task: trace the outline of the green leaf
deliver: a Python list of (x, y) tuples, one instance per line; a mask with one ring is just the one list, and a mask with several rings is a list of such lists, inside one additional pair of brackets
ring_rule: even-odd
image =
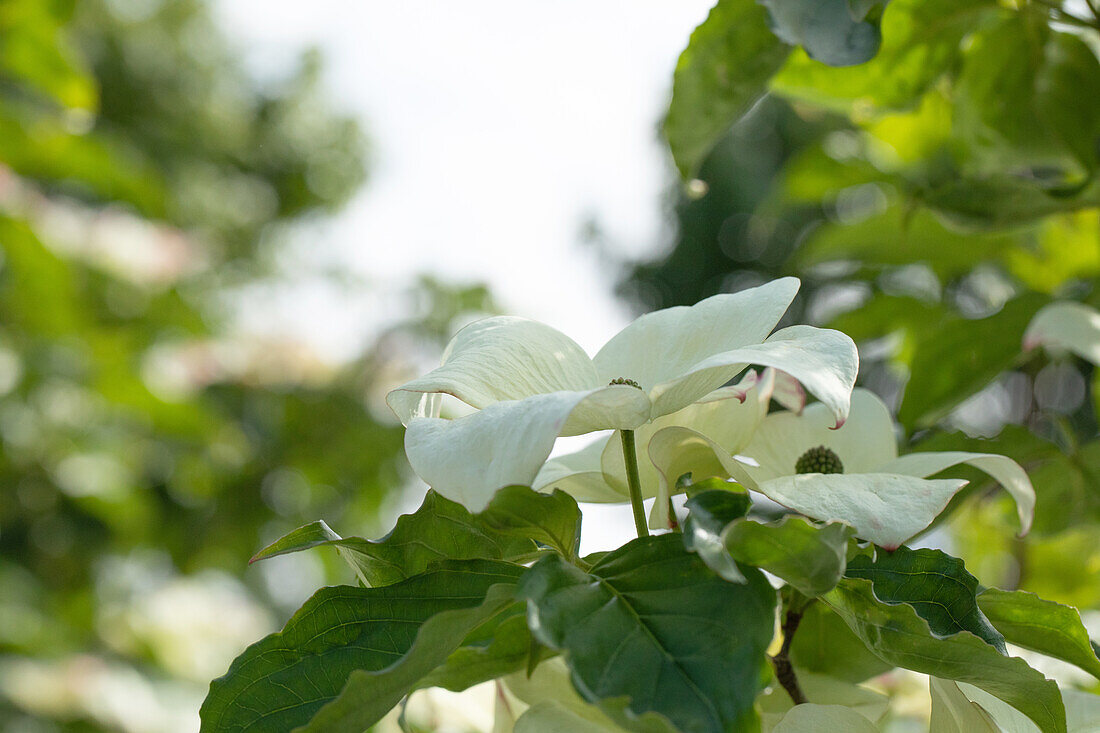
[(518, 718), (513, 729), (514, 733), (614, 733), (624, 730), (608, 721), (604, 723), (591, 720), (556, 701), (548, 700), (533, 705)]
[[(951, 279), (969, 272), (978, 263), (1000, 260), (1005, 249), (1020, 243), (1020, 235), (1000, 233), (980, 235), (964, 235), (947, 228), (929, 211), (906, 212), (899, 204), (854, 224), (826, 223), (811, 234), (796, 256), (799, 267), (808, 267), (823, 262), (841, 260), (857, 260), (867, 265), (905, 265), (917, 262), (927, 263), (940, 278)], [(891, 246), (882, 246), (888, 240)]]
[(881, 109), (905, 109), (913, 106), (925, 91), (957, 62), (961, 42), (997, 4), (991, 0), (892, 0), (884, 11), (881, 24), (882, 46), (874, 59), (858, 66), (843, 68), (832, 67), (814, 60), (802, 51), (795, 52), (773, 80), (772, 88), (782, 94), (804, 99), (848, 112), (857, 102), (865, 108), (868, 103)]
[(728, 525), (722, 533), (721, 540), (730, 555), (737, 562), (761, 568), (786, 581), (803, 594), (810, 597), (822, 595), (832, 589), (844, 574), (848, 541), (854, 534), (854, 529), (841, 523), (819, 525), (802, 517), (788, 516), (776, 522), (764, 524), (748, 519), (739, 520)]
[[(563, 660), (559, 657), (540, 664), (530, 676), (522, 673), (510, 675), (503, 680), (508, 692), (532, 708), (551, 705), (569, 712), (574, 720), (584, 721), (586, 725), (595, 725), (597, 730), (622, 731), (599, 707), (583, 700), (576, 691), (570, 679), (570, 672)], [(555, 713), (551, 720), (559, 719), (563, 717), (560, 713)], [(540, 714), (536, 719), (542, 719)]]
[(580, 540), (581, 522), (581, 513), (575, 498), (557, 488), (550, 494), (541, 493), (524, 486), (511, 486), (501, 489), (496, 493), (486, 509), (476, 516), (486, 525), (503, 535), (522, 539), (529, 538), (553, 548), (571, 560), (576, 558)]
[(1000, 729), (985, 710), (979, 705), (969, 700), (954, 681), (940, 679), (933, 676), (929, 678), (931, 702), (930, 730), (939, 733), (1001, 733)]
[(1021, 175), (1048, 189), (1080, 183), (1096, 165), (1096, 142), (1100, 127), (1100, 64), (1091, 50), (1076, 36), (1051, 30), (1044, 12), (1004, 12), (1001, 19), (975, 35), (970, 44), (955, 89), (954, 124), (958, 138), (968, 147), (963, 172), (978, 179), (999, 174)]
[(66, 4), (43, 2), (36, 0), (6, 0), (0, 12), (0, 37), (4, 38), (0, 46), (0, 77), (12, 78), (33, 89), (46, 95), (63, 106), (91, 111), (97, 106), (98, 90), (94, 79), (67, 37), (59, 10)]
[[(890, 700), (886, 695), (867, 688), (825, 676), (799, 671), (798, 676), (799, 685), (807, 699), (823, 705), (841, 705), (859, 714), (872, 723), (876, 723), (888, 712)], [(764, 730), (771, 730), (795, 706), (787, 692), (780, 685), (773, 685), (758, 700)]]
[(394, 585), (376, 588), (330, 587), (318, 591), (288, 622), (284, 629), (252, 645), (232, 663), (226, 675), (214, 681), (200, 712), (203, 732), (242, 731), (255, 727), (285, 732), (310, 723), (304, 730), (360, 732), (381, 718), (430, 671), (440, 665), (472, 630), (515, 602), (514, 589), (523, 567), (494, 561), (455, 561)]
[(774, 728), (772, 733), (819, 733), (823, 731), (846, 731), (850, 733), (878, 733), (877, 728), (863, 716), (847, 707), (839, 705), (823, 705), (811, 703), (805, 703), (792, 708)]
[(750, 729), (758, 721), (753, 705), (767, 672), (765, 651), (774, 633), (776, 593), (758, 570), (746, 569), (747, 584), (727, 583), (710, 572), (698, 557), (685, 551), (678, 535), (670, 534), (637, 539), (607, 555), (586, 573), (553, 554), (537, 562), (523, 579), (519, 594), (529, 599), (532, 632), (546, 645), (565, 651), (579, 693), (593, 703), (621, 700), (624, 709), (614, 719), (632, 730), (644, 729), (637, 718), (650, 713), (659, 714), (679, 730), (698, 732)]
[(893, 669), (894, 665), (885, 662), (870, 652), (865, 644), (855, 635), (838, 614), (823, 603), (813, 603), (806, 607), (791, 646), (790, 659), (800, 674), (804, 671), (853, 683), (859, 683)]
[(898, 414), (899, 421), (910, 429), (930, 426), (959, 404), (988, 385), (993, 379), (1020, 359), (1022, 335), (1032, 316), (1049, 298), (1029, 293), (1009, 301), (1000, 312), (983, 319), (946, 318), (937, 324), (930, 323), (916, 340), (909, 378)]
[(674, 74), (672, 100), (663, 128), (681, 176), (688, 179), (696, 174), (703, 160), (720, 136), (764, 94), (769, 79), (781, 67), (791, 48), (779, 40), (768, 27), (766, 11), (753, 0), (719, 0), (703, 23), (693, 32), (688, 45), (680, 57)]
[(1077, 609), (1044, 599), (1026, 591), (1006, 591), (992, 588), (983, 590), (977, 597), (978, 605), (990, 621), (1004, 636), (1008, 642), (1074, 664), (1100, 680), (1100, 662)]
[(1049, 190), (1024, 177), (1003, 174), (978, 177), (957, 174), (949, 177), (947, 181), (920, 192), (920, 202), (932, 208), (954, 228), (970, 231), (993, 230), (1033, 223), (1037, 220), (1054, 214), (1092, 208), (1100, 206), (1100, 179), (1094, 178), (1087, 187), (1067, 191)]
[(966, 570), (962, 561), (941, 551), (926, 548), (916, 550), (900, 547), (892, 552), (877, 550), (873, 561), (866, 556), (857, 556), (848, 564), (847, 577), (871, 580), (876, 599), (888, 604), (909, 604), (927, 622), (933, 634), (943, 638), (967, 630), (987, 642), (1003, 654), (1007, 653), (1004, 638), (983, 614), (977, 603), (976, 596), (979, 581)]
[(985, 641), (966, 631), (942, 638), (934, 635), (925, 620), (909, 604), (890, 605), (877, 600), (870, 581), (856, 578), (845, 578), (824, 599), (877, 656), (894, 665), (943, 678), (972, 683), (1012, 705), (1036, 722), (1044, 733), (1066, 733), (1065, 711), (1056, 682), (1047, 679), (1021, 659), (1003, 655)]
[(745, 515), (751, 506), (751, 499), (747, 493), (739, 493), (721, 489), (710, 489), (695, 495), (686, 502), (689, 513), (685, 522), (683, 537), (685, 547), (688, 551), (695, 552), (719, 576), (731, 582), (745, 583), (745, 579), (722, 541), (722, 532), (731, 522)]
[(429, 489), (420, 508), (413, 514), (401, 516), (392, 531), (381, 540), (371, 541), (360, 538), (341, 538), (322, 522), (315, 522), (295, 530), (258, 553), (252, 561), (323, 545), (336, 545), (355, 566), (366, 586), (380, 586), (395, 583), (423, 572), (434, 562), (446, 559), (470, 559), (517, 560), (532, 555), (537, 548), (531, 539), (499, 531), (478, 515), (473, 515), (460, 505)]
[[(467, 638), (461, 647), (452, 652), (444, 663), (421, 680), (417, 687), (440, 687), (454, 691), (461, 691), (479, 683), (498, 678), (525, 669), (533, 649), (533, 640), (527, 625), (525, 611), (521, 604), (510, 610), (504, 619), (494, 618), (490, 634), (486, 638), (473, 640)], [(545, 648), (536, 646), (536, 650)]]
[(874, 5), (865, 5), (857, 15), (850, 0), (757, 0), (768, 9), (772, 29), (779, 38), (789, 45), (802, 45), (809, 57), (831, 66), (848, 66), (865, 62), (874, 57), (878, 50), (882, 39), (879, 24), (880, 12), (866, 14)]

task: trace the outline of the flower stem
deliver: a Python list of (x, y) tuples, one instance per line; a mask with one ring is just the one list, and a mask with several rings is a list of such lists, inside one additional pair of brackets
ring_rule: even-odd
[(776, 677), (795, 705), (806, 703), (807, 700), (799, 685), (796, 674), (789, 658), (790, 650), (794, 635), (801, 621), (805, 608), (812, 599), (807, 599), (792, 589), (791, 597), (788, 603), (782, 626), (783, 639), (780, 651), (771, 660), (776, 673)]
[(641, 491), (634, 432), (633, 430), (620, 430), (628, 485), (634, 520), (638, 536), (645, 537), (649, 535), (644, 509)]

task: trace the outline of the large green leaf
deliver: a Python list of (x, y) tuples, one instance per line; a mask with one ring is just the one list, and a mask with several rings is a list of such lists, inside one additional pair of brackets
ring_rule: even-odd
[(893, 606), (877, 599), (870, 581), (856, 578), (845, 578), (824, 599), (874, 653), (891, 664), (938, 677), (971, 683), (998, 697), (1027, 715), (1046, 733), (1066, 733), (1065, 712), (1057, 684), (1030, 667), (1021, 659), (1003, 655), (985, 641), (966, 631), (938, 638), (911, 605), (903, 603)]
[(936, 324), (932, 324), (916, 338), (914, 355), (910, 365), (910, 376), (898, 414), (899, 421), (910, 429), (930, 426), (963, 401), (987, 386), (994, 378), (1021, 358), (1021, 341), (1024, 330), (1034, 313), (1049, 300), (1044, 296), (1029, 294), (1010, 300), (999, 313), (982, 319), (947, 318)]
[(790, 51), (790, 47), (778, 39), (768, 27), (766, 11), (753, 0), (719, 0), (706, 19), (693, 33), (677, 64), (674, 76), (672, 97), (664, 128), (677, 167), (684, 178), (694, 176), (703, 160), (719, 137), (764, 94), (769, 79), (780, 67)]
[(809, 57), (831, 66), (848, 66), (865, 62), (874, 57), (881, 43), (880, 19), (882, 6), (887, 0), (871, 3), (862, 3), (858, 13), (851, 0), (757, 0), (768, 9), (772, 29), (780, 39), (789, 44), (802, 46)]
[(584, 698), (596, 703), (619, 700), (625, 705), (616, 722), (636, 730), (644, 730), (637, 718), (655, 712), (684, 732), (747, 730), (758, 724), (753, 704), (767, 674), (766, 649), (773, 637), (776, 594), (760, 571), (745, 568), (746, 584), (728, 583), (711, 573), (698, 557), (684, 550), (680, 537), (670, 534), (635, 540), (605, 556), (586, 573), (553, 554), (536, 563), (522, 581), (520, 595), (529, 599), (532, 631), (546, 645), (566, 651), (575, 684)]
[(337, 545), (354, 564), (366, 586), (380, 586), (398, 582), (424, 571), (431, 563), (444, 559), (476, 559), (513, 560), (531, 556), (537, 548), (530, 538), (500, 532), (478, 515), (473, 515), (462, 506), (429, 489), (420, 508), (413, 514), (401, 516), (390, 533), (378, 541), (371, 541), (360, 538), (341, 538), (322, 522), (315, 522), (295, 530), (257, 553), (253, 561), (323, 545)]
[(1006, 591), (992, 588), (983, 590), (977, 597), (978, 605), (990, 621), (1010, 643), (1072, 663), (1100, 679), (1100, 662), (1077, 609), (1040, 598), (1035, 594), (1023, 591)]
[(831, 67), (812, 59), (805, 52), (795, 52), (773, 81), (772, 87), (783, 94), (803, 98), (847, 111), (857, 102), (865, 106), (867, 102), (880, 108), (897, 109), (912, 107), (927, 88), (957, 62), (961, 40), (978, 25), (985, 14), (996, 7), (994, 0), (892, 0), (882, 15), (882, 45), (876, 57), (867, 63), (847, 68)]
[(720, 539), (736, 562), (761, 568), (786, 581), (803, 594), (810, 597), (822, 595), (832, 589), (844, 573), (848, 541), (854, 534), (854, 529), (841, 523), (820, 525), (802, 517), (787, 516), (777, 522), (765, 524), (748, 519), (737, 520), (726, 527)]
[(848, 565), (846, 577), (870, 580), (878, 601), (889, 604), (908, 604), (926, 621), (934, 636), (945, 637), (965, 630), (984, 640), (1002, 653), (1006, 653), (1004, 638), (983, 614), (975, 598), (979, 581), (966, 570), (962, 561), (941, 551), (925, 548), (916, 550), (900, 547), (894, 551), (877, 550), (873, 560), (865, 555), (856, 556)]
[(1049, 190), (1026, 177), (1006, 174), (993, 174), (977, 177), (958, 173), (921, 191), (920, 200), (956, 228), (968, 231), (996, 230), (1033, 223), (1040, 219), (1059, 213), (1077, 211), (1100, 206), (1100, 180), (1094, 177), (1091, 183), (1081, 189), (1061, 190)]
[(288, 622), (284, 629), (252, 645), (232, 663), (226, 675), (214, 681), (201, 710), (202, 731), (287, 731), (310, 723), (308, 730), (361, 732), (388, 712), (417, 682), (444, 661), (470, 631), (515, 603), (514, 589), (523, 567), (495, 561), (452, 561), (400, 583), (379, 588), (329, 587), (318, 591)]
[(575, 498), (557, 488), (550, 494), (539, 493), (525, 486), (510, 486), (497, 491), (487, 508), (476, 516), (480, 521), (503, 535), (521, 539), (529, 538), (553, 548), (571, 560), (576, 558), (580, 540), (581, 522), (581, 513)]
[(855, 635), (838, 614), (823, 603), (813, 603), (806, 607), (791, 646), (790, 658), (798, 673), (805, 671), (853, 683), (859, 683), (893, 669), (894, 665), (888, 663), (871, 653), (863, 642)]

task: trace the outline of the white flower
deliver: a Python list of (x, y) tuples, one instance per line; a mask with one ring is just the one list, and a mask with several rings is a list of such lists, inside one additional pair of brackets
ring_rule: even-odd
[[(668, 498), (675, 493), (676, 480), (687, 472), (698, 478), (715, 476), (747, 480), (744, 466), (732, 457), (746, 447), (767, 413), (770, 400), (776, 397), (777, 374), (769, 367), (762, 376), (751, 370), (739, 384), (718, 389), (677, 412), (662, 416), (640, 427), (635, 433), (642, 498), (658, 497), (650, 513), (650, 527), (667, 528), (669, 520)], [(615, 433), (575, 453), (554, 458), (546, 462), (532, 484), (536, 490), (561, 489), (580, 501), (606, 503), (629, 502), (626, 468), (619, 435)], [(796, 409), (801, 408), (801, 400), (787, 400), (788, 395), (797, 399), (797, 390), (789, 386), (791, 378), (783, 376), (778, 380), (788, 384), (783, 400)]]
[(1075, 302), (1061, 301), (1047, 305), (1038, 311), (1026, 329), (1023, 340), (1024, 349), (1029, 350), (1042, 345), (1052, 351), (1069, 351), (1085, 359), (1095, 365), (1100, 365), (1100, 313), (1088, 306)]
[[(661, 416), (677, 412), (722, 386), (749, 365), (771, 366), (790, 374), (825, 405), (838, 426), (846, 419), (858, 358), (853, 341), (840, 332), (797, 325), (770, 334), (797, 292), (799, 280), (787, 277), (750, 290), (714, 296), (691, 307), (676, 307), (644, 315), (622, 330), (591, 359), (572, 339), (545, 325), (520, 318), (500, 317), (479, 321), (461, 330), (446, 349), (441, 367), (389, 393), (387, 402), (406, 426), (406, 453), (414, 470), (435, 490), (477, 512), (485, 506), (497, 489), (510, 484), (531, 484), (559, 435), (576, 435), (604, 429), (633, 430)], [(452, 421), (438, 418), (441, 394), (451, 394), (479, 411)], [(610, 384), (615, 380), (630, 380), (630, 384)]]
[[(918, 452), (898, 457), (893, 421), (887, 408), (875, 394), (859, 388), (852, 393), (850, 418), (842, 428), (831, 431), (828, 413), (820, 403), (809, 406), (801, 416), (788, 412), (775, 413), (764, 419), (744, 453), (760, 465), (745, 467), (753, 482), (748, 485), (784, 506), (821, 521), (841, 520), (855, 528), (858, 536), (892, 550), (931, 524), (966, 481), (955, 479), (926, 479), (962, 462), (987, 473), (1007, 490), (1016, 502), (1022, 534), (1030, 528), (1036, 497), (1028, 476), (1018, 464), (1002, 455), (964, 452)], [(816, 459), (816, 466), (802, 466), (803, 470), (826, 466), (843, 472), (827, 473), (798, 473), (800, 459), (806, 464)], [(807, 454), (818, 447), (826, 449)]]

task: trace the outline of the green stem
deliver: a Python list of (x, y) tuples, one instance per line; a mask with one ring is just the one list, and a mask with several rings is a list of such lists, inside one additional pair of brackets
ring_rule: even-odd
[(634, 433), (634, 430), (620, 430), (629, 491), (635, 525), (639, 537), (649, 536), (642, 498)]

